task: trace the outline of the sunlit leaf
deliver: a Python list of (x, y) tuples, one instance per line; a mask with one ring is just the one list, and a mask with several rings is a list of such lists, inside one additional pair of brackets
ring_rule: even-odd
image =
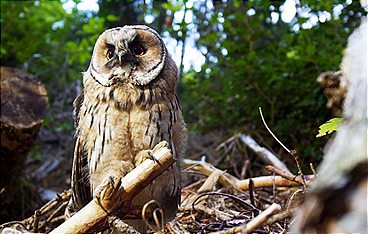
[(338, 130), (339, 125), (342, 123), (343, 119), (344, 118), (335, 118), (328, 120), (326, 123), (322, 124), (319, 128), (318, 135), (317, 133), (316, 137), (321, 137), (331, 133)]

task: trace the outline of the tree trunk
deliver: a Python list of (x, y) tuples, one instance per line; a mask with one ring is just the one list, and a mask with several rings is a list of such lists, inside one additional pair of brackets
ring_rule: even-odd
[(11, 198), (13, 183), (17, 177), (21, 174), (23, 167), (26, 155), (29, 151), (36, 137), (39, 130), (48, 105), (48, 99), (45, 87), (42, 83), (36, 80), (33, 76), (15, 68), (1, 67), (1, 115), (0, 119), (1, 139), (0, 164), (0, 178), (1, 196), (2, 204), (6, 203), (7, 197)]

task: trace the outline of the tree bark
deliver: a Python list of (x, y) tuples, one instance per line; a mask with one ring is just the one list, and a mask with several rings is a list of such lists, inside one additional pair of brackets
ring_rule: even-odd
[[(6, 205), (14, 198), (17, 188), (12, 185), (22, 172), (26, 154), (28, 153), (38, 133), (44, 116), (48, 106), (48, 99), (46, 90), (43, 84), (35, 79), (35, 77), (20, 70), (13, 68), (5, 67), (1, 67), (1, 86), (0, 90), (1, 96), (1, 115), (0, 119), (1, 139), (0, 162), (0, 178), (1, 197), (3, 209), (7, 209)], [(7, 218), (2, 216), (2, 220)]]

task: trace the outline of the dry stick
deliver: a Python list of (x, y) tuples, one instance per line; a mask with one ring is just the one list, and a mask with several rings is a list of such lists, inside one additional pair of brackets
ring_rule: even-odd
[[(108, 182), (102, 185), (99, 191), (99, 201), (95, 198), (73, 216), (51, 232), (51, 234), (62, 233), (85, 233), (95, 224), (103, 220), (108, 216), (105, 210), (109, 211), (113, 211), (115, 208), (127, 203), (138, 193), (160, 174), (170, 166), (176, 162), (167, 146), (157, 150), (153, 155), (159, 163), (153, 161), (148, 159), (144, 161), (124, 177), (122, 178), (115, 179), (114, 184)], [(100, 204), (104, 207), (102, 208), (99, 204)]]
[(276, 167), (280, 168), (282, 170), (291, 174), (291, 173), (285, 164), (280, 161), (275, 155), (265, 148), (258, 145), (256, 141), (248, 135), (240, 134), (238, 136), (241, 141), (259, 156), (265, 161), (268, 163), (270, 163)]
[(281, 210), (281, 206), (279, 204), (273, 203), (273, 204), (263, 211), (261, 213), (246, 224), (225, 230), (217, 232), (213, 232), (213, 234), (219, 234), (246, 233), (250, 233), (263, 223), (273, 214)]
[[(181, 204), (182, 207), (188, 207), (192, 205), (192, 204), (197, 198), (199, 196), (198, 193), (201, 193), (207, 191), (211, 191), (216, 184), (220, 177), (223, 172), (224, 171), (219, 170), (215, 170), (205, 181), (198, 190), (197, 193), (187, 196), (186, 199), (183, 200)], [(203, 201), (208, 198), (206, 197), (202, 197), (201, 201)]]
[(303, 180), (303, 186), (305, 190), (306, 188), (306, 184), (304, 180), (304, 176), (302, 171), (300, 165), (298, 158), (299, 157), (296, 152), (295, 150), (289, 150), (275, 135), (268, 126), (265, 120), (262, 112), (262, 108), (260, 107), (259, 106), (259, 110), (262, 121), (264, 125), (269, 132), (276, 141), (291, 155), (292, 155), (296, 163), (298, 170), (299, 176), (300, 174)]
[(269, 171), (279, 175), (291, 181), (294, 181), (300, 183), (302, 186), (303, 184), (303, 180), (301, 176), (297, 176), (293, 174), (286, 173), (286, 172), (281, 170), (278, 168), (274, 167), (270, 165), (267, 165), (266, 168)]
[(237, 137), (238, 136), (234, 135), (227, 139), (216, 147), (216, 151), (218, 151), (222, 148), (223, 148), (229, 143), (233, 142)]
[(316, 171), (312, 163), (310, 163), (310, 167), (312, 171), (314, 176), (318, 176), (317, 175)]
[[(249, 179), (241, 180), (239, 180), (237, 184), (237, 188), (241, 190), (245, 190), (249, 189), (249, 185), (251, 179), (254, 183), (254, 188), (265, 187), (271, 187), (274, 185), (278, 187), (295, 186), (301, 185), (299, 183), (291, 180), (286, 179), (281, 176), (261, 176), (253, 178)], [(312, 175), (308, 175), (303, 177), (307, 180), (309, 181), (313, 179), (315, 177)]]
[(40, 213), (39, 210), (36, 210), (34, 213), (34, 221), (32, 225), (32, 232), (38, 232), (38, 228), (39, 220)]
[(71, 196), (71, 190), (67, 190), (61, 193), (62, 194), (57, 194), (57, 197), (51, 200), (40, 208), (39, 210), (41, 214), (45, 214), (52, 210), (54, 210), (54, 207), (57, 206), (64, 201), (66, 201), (68, 202)]
[(202, 161), (198, 161), (189, 159), (183, 159), (182, 162), (184, 165), (191, 166), (191, 169), (194, 170), (198, 171), (202, 173), (207, 176), (209, 176), (216, 170), (220, 170), (222, 173), (219, 179), (219, 182), (226, 187), (235, 188), (236, 190), (236, 185), (239, 180), (235, 177), (226, 172), (219, 169), (208, 163)]
[[(280, 186), (296, 186), (301, 185), (294, 181), (286, 179), (280, 176), (259, 176), (261, 177), (250, 178), (253, 180), (255, 188), (264, 187), (272, 187), (273, 185)], [(237, 189), (241, 190), (245, 190), (249, 189), (249, 180), (251, 179), (240, 180), (226, 172), (222, 171), (223, 172), (220, 177), (219, 181), (223, 186)], [(183, 159), (182, 161), (184, 165), (191, 166), (191, 169), (201, 172), (205, 175), (209, 176), (216, 170), (220, 170), (208, 163), (201, 161), (192, 160), (188, 159)], [(302, 177), (308, 181), (314, 179), (314, 175), (308, 175)]]
[(57, 214), (61, 211), (65, 211), (66, 206), (67, 208), (68, 202), (65, 202), (63, 203), (49, 216), (45, 222), (47, 224), (51, 222)]

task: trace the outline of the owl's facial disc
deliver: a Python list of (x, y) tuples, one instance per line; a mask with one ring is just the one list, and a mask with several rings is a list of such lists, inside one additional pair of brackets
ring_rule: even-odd
[(89, 69), (90, 74), (97, 82), (103, 86), (110, 86), (117, 83), (130, 83), (136, 85), (146, 85), (157, 77), (162, 70), (166, 56), (166, 49), (160, 36), (153, 30), (145, 26), (127, 26), (110, 29), (101, 34), (96, 43)]

